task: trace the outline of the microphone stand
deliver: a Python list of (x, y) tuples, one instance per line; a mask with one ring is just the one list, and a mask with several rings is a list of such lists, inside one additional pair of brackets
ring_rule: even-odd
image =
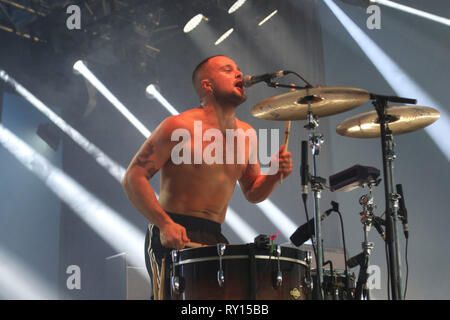
[(318, 288), (319, 295), (323, 300), (323, 269), (324, 259), (322, 230), (322, 226), (320, 216), (320, 205), (321, 193), (327, 180), (318, 176), (318, 172), (317, 159), (320, 152), (321, 145), (324, 143), (323, 135), (316, 131), (319, 125), (318, 119), (311, 110), (311, 103), (315, 97), (308, 95), (305, 99), (308, 104), (307, 123), (304, 127), (310, 131), (309, 136), (309, 145), (311, 148), (313, 159), (313, 174), (310, 178), (311, 191), (313, 191), (314, 197), (315, 239), (311, 239), (315, 242), (317, 252), (316, 263)]
[(306, 97), (302, 99), (304, 103), (308, 103), (307, 124), (303, 127), (310, 131), (309, 136), (309, 145), (311, 148), (313, 159), (313, 174), (310, 178), (311, 189), (314, 194), (314, 209), (315, 231), (315, 239), (312, 239), (317, 249), (316, 260), (318, 291), (320, 299), (324, 298), (323, 289), (323, 268), (324, 258), (322, 234), (322, 228), (320, 216), (320, 205), (321, 193), (326, 183), (326, 179), (318, 176), (317, 162), (317, 158), (320, 152), (321, 145), (325, 142), (322, 134), (315, 132), (319, 125), (318, 117), (311, 111), (311, 103), (314, 101), (315, 97), (308, 94), (308, 90), (314, 87), (297, 73), (291, 71), (290, 73), (294, 74), (301, 78), (306, 83), (306, 87), (301, 87), (289, 85), (285, 85), (268, 80), (266, 82), (269, 87), (277, 88), (306, 89), (307, 93)]
[(411, 99), (392, 96), (385, 96), (370, 93), (370, 97), (378, 115), (380, 127), (383, 166), (385, 194), (386, 216), (386, 241), (388, 249), (388, 255), (392, 294), (393, 300), (402, 300), (401, 275), (400, 251), (397, 231), (398, 209), (399, 195), (394, 192), (393, 163), (396, 157), (393, 147), (394, 145), (392, 132), (389, 128), (389, 122), (390, 118), (387, 113), (388, 101), (400, 103), (414, 104), (418, 101)]
[(370, 290), (367, 284), (367, 279), (368, 277), (367, 270), (369, 266), (369, 262), (371, 253), (374, 247), (374, 243), (368, 241), (368, 234), (371, 228), (374, 219), (373, 210), (377, 207), (373, 205), (372, 186), (373, 185), (369, 184), (369, 195), (364, 195), (360, 198), (359, 203), (363, 206), (363, 210), (360, 214), (362, 217), (361, 222), (363, 223), (364, 237), (364, 241), (362, 242), (363, 256), (361, 257), (359, 274), (355, 291), (354, 300), (361, 300), (362, 296), (366, 298), (366, 300), (370, 300)]

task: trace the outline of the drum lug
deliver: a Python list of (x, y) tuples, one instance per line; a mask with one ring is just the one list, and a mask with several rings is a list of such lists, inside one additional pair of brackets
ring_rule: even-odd
[(311, 277), (307, 277), (305, 280), (306, 285), (307, 289), (312, 291), (314, 286), (313, 283), (313, 279)]
[(224, 254), (226, 247), (226, 245), (222, 243), (218, 243), (220, 244), (217, 244), (217, 249), (219, 257), (222, 257)]
[(278, 269), (276, 275), (275, 284), (275, 288), (277, 288), (281, 287), (283, 278), (282, 275), (280, 264), (281, 248), (280, 244), (279, 246), (278, 244), (276, 248), (277, 261), (277, 265)]
[(309, 251), (307, 251), (306, 254), (305, 261), (308, 265), (309, 267), (312, 261), (312, 253)]
[(172, 250), (171, 255), (172, 261), (173, 263), (177, 263), (178, 261), (178, 251), (176, 250)]
[(217, 244), (217, 250), (219, 257), (219, 269), (217, 273), (217, 277), (218, 283), (220, 287), (223, 287), (225, 280), (224, 274), (222, 266), (222, 257), (224, 254), (226, 247), (226, 245), (222, 243), (218, 243), (220, 244)]
[(171, 282), (172, 292), (173, 292), (178, 295), (183, 293), (185, 290), (185, 282), (183, 277), (176, 276), (172, 276), (171, 278)]
[(179, 256), (179, 252), (176, 250), (172, 250), (171, 253), (171, 257), (173, 265), (173, 268), (171, 272), (171, 276), (170, 279), (172, 292), (178, 295), (184, 292), (184, 284), (183, 279), (178, 276), (177, 277), (176, 266), (177, 262), (178, 264)]
[(275, 284), (275, 288), (277, 288), (281, 287), (283, 278), (282, 275), (281, 271), (278, 271), (277, 274)]
[(172, 275), (171, 280), (172, 291), (177, 294), (180, 294), (180, 284), (179, 277), (177, 276), (173, 276)]
[(217, 274), (217, 277), (218, 283), (220, 287), (223, 287), (225, 280), (224, 276), (224, 272), (221, 270), (219, 270)]

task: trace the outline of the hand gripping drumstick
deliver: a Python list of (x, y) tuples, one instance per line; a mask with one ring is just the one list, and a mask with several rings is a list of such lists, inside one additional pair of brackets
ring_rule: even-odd
[[(291, 122), (289, 119), (288, 121), (286, 121), (285, 133), (284, 138), (284, 147), (283, 152), (287, 151), (288, 149), (288, 143), (290, 130)], [(281, 174), (280, 177), (280, 184), (282, 183), (283, 179), (283, 174)]]
[[(288, 121), (286, 121), (285, 133), (284, 138), (284, 150), (282, 151), (287, 151), (288, 149), (288, 143), (290, 130), (291, 122), (289, 119)], [(280, 184), (282, 183), (283, 179), (283, 174), (281, 174), (280, 177)], [(295, 91), (295, 89), (293, 88), (289, 90), (291, 91)], [(295, 84), (293, 83), (291, 83), (291, 86), (295, 86)]]

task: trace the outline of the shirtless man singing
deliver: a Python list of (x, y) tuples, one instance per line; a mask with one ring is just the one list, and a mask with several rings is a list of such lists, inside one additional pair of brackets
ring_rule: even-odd
[[(235, 115), (236, 108), (247, 99), (242, 81), (243, 75), (233, 59), (220, 55), (203, 60), (194, 70), (192, 79), (195, 90), (200, 98), (201, 106), (167, 118), (158, 126), (142, 146), (130, 163), (123, 181), (123, 186), (130, 201), (150, 221), (146, 239), (146, 258), (147, 268), (151, 276), (151, 262), (154, 258), (160, 267), (162, 258), (172, 249), (182, 249), (190, 241), (204, 244), (229, 243), (221, 233), (221, 225), (224, 221), (228, 204), (238, 180), (246, 200), (255, 203), (265, 200), (280, 182), (280, 175), (287, 177), (292, 171), (292, 161), (290, 152), (284, 151), (283, 145), (276, 156), (279, 160), (277, 174), (265, 175), (261, 173), (259, 163), (249, 161), (249, 145), (245, 144), (244, 150), (233, 150), (235, 159), (238, 151), (243, 152), (245, 161), (225, 161), (227, 140), (224, 135), (230, 130), (254, 130), (250, 125), (238, 119)], [(174, 130), (183, 129), (194, 137), (195, 125), (201, 123), (202, 134), (209, 129), (214, 129), (223, 134), (223, 161), (218, 163), (194, 162), (195, 150), (194, 142), (190, 144), (192, 161), (180, 163), (173, 161), (173, 148), (181, 142), (171, 140)], [(160, 195), (158, 200), (148, 180), (160, 169)], [(204, 138), (201, 152), (209, 145)]]

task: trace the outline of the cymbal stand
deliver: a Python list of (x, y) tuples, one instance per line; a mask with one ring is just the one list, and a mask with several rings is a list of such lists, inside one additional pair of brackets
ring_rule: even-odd
[[(319, 125), (318, 117), (311, 111), (311, 103), (314, 102), (317, 97), (313, 95), (306, 95), (299, 103), (308, 103), (307, 124), (303, 127), (310, 131), (308, 143), (311, 148), (313, 159), (313, 175), (309, 177), (311, 188), (314, 194), (314, 210), (315, 232), (315, 239), (311, 239), (315, 243), (316, 251), (317, 285), (320, 290), (317, 291), (320, 299), (323, 299), (323, 264), (324, 260), (323, 249), (322, 231), (320, 215), (320, 205), (321, 193), (326, 183), (326, 179), (319, 177), (317, 167), (317, 158), (320, 152), (321, 145), (324, 143), (324, 138), (322, 134), (315, 132)], [(289, 71), (302, 79), (306, 85), (305, 87), (301, 87), (293, 85), (285, 85), (275, 82), (268, 81), (266, 82), (269, 87), (277, 88), (306, 89), (308, 94), (309, 89), (314, 87), (296, 72)]]
[(389, 269), (390, 273), (392, 296), (393, 300), (401, 300), (402, 296), (400, 251), (396, 224), (398, 219), (399, 195), (394, 192), (393, 164), (396, 157), (393, 147), (394, 147), (393, 135), (389, 127), (390, 116), (387, 113), (387, 101), (416, 104), (414, 99), (403, 98), (399, 97), (394, 97), (371, 94), (370, 97), (374, 100), (372, 103), (375, 107), (379, 119), (381, 140), (385, 194), (386, 216), (386, 240), (388, 251)]
[(311, 189), (314, 195), (314, 207), (315, 239), (312, 239), (315, 243), (317, 250), (316, 264), (317, 272), (318, 286), (320, 289), (319, 297), (323, 297), (323, 290), (322, 286), (323, 282), (323, 266), (324, 260), (323, 249), (322, 230), (320, 214), (320, 205), (321, 193), (324, 187), (326, 180), (318, 176), (317, 158), (320, 152), (321, 147), (324, 142), (324, 136), (316, 131), (319, 125), (318, 119), (311, 110), (311, 103), (314, 99), (314, 96), (307, 97), (308, 106), (307, 123), (304, 127), (310, 131), (309, 136), (309, 146), (310, 146), (313, 158), (313, 174), (310, 178)]

